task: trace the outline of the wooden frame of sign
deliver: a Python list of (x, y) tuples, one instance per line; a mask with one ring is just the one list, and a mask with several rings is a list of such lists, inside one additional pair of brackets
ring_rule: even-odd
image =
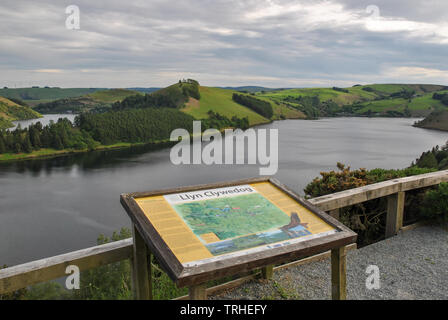
[[(346, 278), (345, 247), (355, 242), (358, 235), (338, 221), (308, 202), (284, 185), (272, 178), (255, 178), (244, 180), (145, 192), (122, 194), (120, 199), (134, 226), (134, 289), (138, 299), (152, 299), (152, 294), (150, 254), (154, 254), (164, 270), (178, 287), (190, 287), (190, 299), (206, 299), (205, 282), (263, 268), (263, 275), (269, 278), (273, 265), (300, 259), (332, 250), (332, 299), (346, 299)], [(294, 223), (291, 215), (291, 223), (274, 231), (275, 236), (290, 236), (291, 240), (267, 243), (267, 245), (237, 249), (230, 253), (213, 255), (197, 261), (193, 259), (180, 249), (173, 248), (173, 241), (183, 242), (183, 238), (179, 239), (179, 233), (168, 236), (160, 232), (162, 223), (155, 223), (158, 213), (169, 207), (176, 213), (167, 201), (166, 206), (155, 209), (145, 207), (145, 201), (150, 202), (152, 198), (158, 197), (158, 206), (172, 195), (176, 197), (180, 194), (199, 192), (209, 189), (218, 190), (235, 186), (235, 192), (249, 190), (253, 187), (270, 201), (268, 192), (278, 197), (281, 193), (285, 197), (279, 200), (289, 206), (296, 206), (295, 211), (311, 213), (314, 217), (311, 227), (324, 225), (327, 231), (314, 234), (306, 230), (308, 223), (302, 223), (295, 212), (292, 212), (298, 222)], [(191, 235), (185, 234), (185, 243), (194, 240), (195, 236), (190, 225), (178, 214), (177, 218), (186, 228), (190, 227)], [(212, 233), (208, 233), (206, 237), (216, 238), (215, 243), (225, 242), (226, 246), (230, 241), (221, 240)], [(196, 234), (196, 241), (205, 242), (204, 249), (208, 244)], [(222, 250), (212, 243), (213, 248), (208, 250)], [(260, 233), (256, 233), (247, 237), (259, 237)], [(261, 233), (264, 238), (273, 234)], [(207, 250), (197, 249), (203, 253)], [(302, 232), (308, 232), (305, 237)], [(288, 229), (289, 225), (295, 228)], [(298, 238), (292, 238), (298, 234)]]

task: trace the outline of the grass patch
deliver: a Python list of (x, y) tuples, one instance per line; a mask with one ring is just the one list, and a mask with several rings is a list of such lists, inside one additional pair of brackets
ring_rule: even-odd
[(202, 87), (201, 85), (200, 90), (201, 99), (199, 101), (199, 108), (196, 103), (192, 104), (187, 103), (187, 106), (180, 110), (198, 119), (207, 119), (209, 109), (230, 119), (234, 116), (241, 118), (248, 117), (250, 126), (269, 122), (270, 121), (253, 111), (245, 107), (240, 105), (232, 100), (232, 96), (236, 91), (224, 89), (208, 87)]

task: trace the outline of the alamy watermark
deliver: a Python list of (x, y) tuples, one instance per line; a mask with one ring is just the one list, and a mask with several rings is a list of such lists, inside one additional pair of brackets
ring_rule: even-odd
[(380, 17), (380, 8), (376, 5), (368, 5), (365, 10), (367, 14), (370, 14), (369, 18), (371, 18), (376, 19)]
[(80, 288), (80, 270), (78, 266), (74, 265), (70, 265), (66, 267), (65, 273), (69, 275), (66, 280), (65, 284), (67, 289), (70, 290), (79, 290)]
[[(176, 165), (204, 164), (208, 165), (217, 164), (224, 164), (228, 165), (239, 164), (260, 165), (259, 175), (273, 175), (277, 173), (278, 169), (278, 129), (248, 129), (244, 131), (240, 129), (228, 129), (224, 130), (224, 139), (220, 130), (214, 129), (205, 130), (202, 134), (201, 121), (193, 121), (193, 129), (192, 140), (191, 142), (190, 133), (185, 129), (176, 129), (171, 134), (170, 140), (174, 142), (182, 140), (171, 149), (170, 158), (172, 163)], [(204, 147), (201, 142), (210, 142)], [(244, 159), (247, 151), (247, 163)]]
[(79, 30), (80, 28), (80, 10), (78, 6), (74, 5), (66, 6), (65, 13), (69, 15), (68, 16), (65, 21), (65, 25), (68, 30)]
[(366, 274), (368, 274), (368, 276), (366, 279), (365, 285), (368, 290), (379, 290), (381, 286), (380, 281), (380, 271), (378, 266), (374, 265), (369, 265), (366, 270)]

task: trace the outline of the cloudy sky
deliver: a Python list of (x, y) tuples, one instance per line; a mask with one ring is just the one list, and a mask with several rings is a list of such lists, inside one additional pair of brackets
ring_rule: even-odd
[[(278, 0), (127, 0), (42, 0), (38, 1), (0, 0), (0, 86), (19, 87), (38, 85), (69, 87), (159, 87), (171, 84), (182, 78), (195, 78), (204, 85), (219, 86), (258, 85), (274, 87), (349, 86), (360, 83), (434, 83), (448, 85), (448, 0), (367, 0), (334, 0), (324, 1)], [(68, 30), (66, 8), (71, 4), (80, 8), (80, 30)]]

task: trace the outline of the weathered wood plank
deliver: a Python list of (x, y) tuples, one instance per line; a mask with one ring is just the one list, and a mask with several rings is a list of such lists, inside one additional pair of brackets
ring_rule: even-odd
[(388, 196), (387, 214), (386, 225), (385, 238), (389, 238), (397, 234), (403, 225), (403, 221), (405, 198), (405, 192), (399, 192), (399, 193)]
[(128, 259), (132, 257), (132, 238), (85, 249), (32, 262), (7, 268), (0, 270), (0, 294), (11, 292), (31, 285), (52, 280), (66, 276), (65, 269), (70, 265), (76, 265), (81, 271), (90, 269), (116, 262)]
[(324, 211), (331, 211), (337, 209), (371, 200), (388, 196), (396, 193), (438, 185), (442, 182), (448, 182), (448, 170), (440, 171), (416, 176), (401, 178), (370, 185), (363, 187), (344, 191), (332, 194), (314, 198), (309, 200), (312, 204)]
[(340, 211), (341, 209), (339, 208), (337, 209), (335, 209), (328, 212), (329, 215), (335, 219), (338, 220), (340, 219)]
[(341, 248), (331, 249), (331, 273), (332, 295), (332, 300), (346, 300), (346, 247), (339, 247)]
[(133, 248), (133, 257), (132, 261), (133, 267), (133, 273), (132, 273), (135, 296), (137, 300), (152, 300), (153, 297), (152, 292), (152, 281), (151, 258), (150, 252), (147, 248), (146, 244), (144, 240), (134, 225), (133, 230), (133, 235), (134, 239)]
[(192, 300), (207, 300), (207, 296), (206, 285), (204, 284), (200, 284), (198, 285), (190, 286), (189, 289), (189, 299)]

